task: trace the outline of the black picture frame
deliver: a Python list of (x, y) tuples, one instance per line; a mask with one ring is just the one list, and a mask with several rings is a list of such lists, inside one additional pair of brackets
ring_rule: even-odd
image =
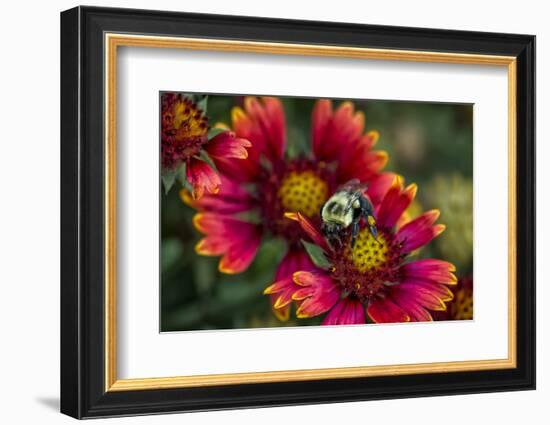
[[(535, 389), (535, 37), (530, 35), (490, 33), (256, 18), (108, 8), (77, 7), (61, 13), (61, 412), (76, 418), (81, 418), (285, 405), (306, 404)], [(104, 144), (104, 32), (151, 34), (159, 35), (322, 45), (513, 56), (517, 58), (517, 255), (517, 367), (512, 369), (288, 382), (113, 392), (105, 392), (104, 291)]]

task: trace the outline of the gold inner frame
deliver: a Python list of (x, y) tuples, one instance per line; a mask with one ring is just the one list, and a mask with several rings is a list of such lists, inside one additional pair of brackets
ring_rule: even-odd
[[(516, 58), (512, 56), (503, 56), (348, 47), (189, 38), (167, 37), (105, 33), (105, 174), (105, 384), (105, 391), (122, 391), (277, 382), (414, 374), (505, 369), (516, 367), (516, 82)], [(130, 379), (118, 379), (116, 369), (117, 356), (116, 293), (116, 207), (116, 149), (117, 49), (122, 46), (239, 52), (384, 60), (502, 66), (507, 68), (508, 76), (508, 305), (508, 358), (502, 359), (390, 365), (259, 372)]]

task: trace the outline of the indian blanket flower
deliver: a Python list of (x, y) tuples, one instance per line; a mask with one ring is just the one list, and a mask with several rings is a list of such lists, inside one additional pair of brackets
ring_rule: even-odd
[[(163, 173), (177, 173), (179, 167), (184, 163), (186, 180), (192, 188), (191, 193), (194, 198), (199, 199), (206, 192), (213, 194), (218, 192), (222, 180), (212, 165), (216, 166), (219, 161), (229, 161), (248, 158), (247, 148), (251, 146), (250, 142), (242, 138), (236, 137), (235, 133), (219, 129), (214, 136), (209, 138), (209, 132), (210, 128), (207, 117), (200, 107), (189, 98), (181, 94), (171, 93), (163, 93), (161, 99), (161, 158)], [(209, 158), (213, 165), (206, 159), (205, 154)]]
[[(369, 185), (368, 194), (377, 201), (391, 183), (394, 175), (380, 172), (387, 162), (387, 153), (372, 149), (379, 137), (376, 131), (365, 132), (364, 114), (355, 110), (352, 102), (343, 102), (335, 111), (330, 100), (320, 100), (316, 102), (312, 113), (311, 144), (309, 153), (291, 159), (287, 153), (286, 119), (281, 100), (271, 97), (245, 97), (242, 108), (237, 106), (232, 109), (232, 129), (238, 138), (248, 140), (253, 144), (248, 150), (248, 159), (239, 163), (225, 159), (216, 162), (222, 181), (220, 192), (215, 196), (206, 195), (199, 201), (194, 201), (185, 190), (180, 192), (183, 200), (200, 212), (194, 217), (194, 225), (205, 237), (196, 245), (196, 251), (201, 255), (220, 256), (219, 270), (225, 273), (238, 273), (246, 270), (255, 257), (263, 237), (269, 235), (286, 240), (286, 251), (275, 273), (276, 279), (289, 278), (295, 270), (307, 270), (314, 267), (300, 242), (307, 235), (298, 224), (285, 218), (285, 212), (298, 212), (318, 225), (320, 208), (338, 186), (353, 178)], [(276, 296), (271, 299), (277, 317), (283, 320), (289, 317), (290, 303), (283, 302)]]
[(413, 184), (404, 189), (402, 177), (396, 176), (394, 181), (383, 197), (372, 200), (375, 211), (377, 234), (376, 240), (363, 221), (355, 244), (351, 246), (349, 233), (341, 240), (345, 243), (337, 247), (331, 246), (321, 234), (319, 227), (301, 213), (286, 213), (287, 217), (300, 225), (311, 241), (321, 249), (327, 262), (327, 267), (295, 271), (290, 278), (278, 280), (264, 291), (268, 295), (297, 303), (296, 317), (307, 318), (325, 314), (322, 324), (328, 325), (365, 323), (367, 315), (374, 322), (382, 323), (391, 322), (426, 321), (433, 320), (429, 310), (442, 311), (446, 309), (446, 303), (454, 297), (448, 286), (456, 284), (455, 269), (451, 263), (437, 259), (412, 259), (410, 254), (428, 243), (444, 230), (446, 226), (435, 223), (439, 216), (438, 210), (428, 211), (409, 221), (400, 223), (400, 219), (416, 195), (417, 187)]
[(473, 320), (473, 311), (474, 307), (473, 302), (473, 279), (471, 275), (463, 277), (459, 278), (457, 285), (452, 288), (454, 298), (448, 302), (446, 311), (437, 312), (434, 316), (434, 320)]

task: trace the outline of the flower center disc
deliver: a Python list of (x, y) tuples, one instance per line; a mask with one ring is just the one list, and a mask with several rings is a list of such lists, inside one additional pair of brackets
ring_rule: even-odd
[(347, 251), (347, 256), (355, 265), (357, 270), (361, 273), (365, 273), (383, 265), (387, 262), (389, 249), (387, 242), (382, 234), (378, 235), (377, 240), (373, 237), (368, 228), (364, 228), (360, 232), (357, 237), (354, 248)]
[(278, 191), (278, 196), (285, 212), (299, 212), (309, 217), (319, 214), (321, 207), (327, 199), (328, 195), (328, 187), (327, 183), (312, 171), (306, 171), (300, 172), (292, 171), (284, 177), (282, 182)]
[(191, 138), (204, 136), (207, 132), (207, 119), (196, 105), (190, 102), (185, 103), (185, 102), (179, 99), (174, 106), (174, 110), (173, 125), (175, 130), (177, 130), (177, 136), (182, 137), (187, 137)]
[(372, 297), (386, 290), (388, 283), (396, 282), (398, 277), (396, 273), (401, 260), (400, 253), (400, 247), (384, 229), (378, 229), (377, 240), (373, 237), (368, 228), (364, 227), (357, 236), (355, 244), (351, 249), (351, 234), (345, 241), (345, 247), (341, 253), (333, 259), (332, 277), (342, 288), (355, 296), (362, 302), (366, 302)]

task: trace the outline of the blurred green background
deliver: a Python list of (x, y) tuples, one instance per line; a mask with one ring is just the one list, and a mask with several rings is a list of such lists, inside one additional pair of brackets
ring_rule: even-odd
[[(418, 257), (434, 257), (449, 261), (456, 265), (458, 278), (472, 274), (472, 193), (473, 149), (473, 105), (369, 100), (353, 100), (356, 109), (365, 112), (367, 130), (377, 129), (381, 135), (376, 148), (389, 152), (389, 160), (386, 170), (396, 172), (404, 177), (406, 183), (418, 183), (419, 190), (410, 212), (414, 215), (436, 207), (442, 212), (439, 222), (447, 225), (446, 231), (418, 253)], [(284, 253), (284, 242), (269, 238), (264, 241), (256, 259), (245, 273), (237, 275), (224, 275), (217, 271), (218, 257), (202, 257), (195, 253), (194, 246), (200, 238), (191, 221), (195, 211), (181, 202), (176, 185), (167, 195), (161, 194), (161, 331), (169, 331), (310, 325), (320, 323), (321, 318), (301, 320), (278, 321), (271, 311), (268, 298), (261, 292), (272, 282), (275, 268)], [(315, 99), (295, 98), (283, 98), (287, 122), (288, 156), (309, 152), (311, 115)], [(231, 107), (242, 104), (242, 97), (208, 95), (208, 114), (210, 123), (223, 122), (229, 124)], [(334, 106), (338, 105), (341, 100), (334, 99)]]

